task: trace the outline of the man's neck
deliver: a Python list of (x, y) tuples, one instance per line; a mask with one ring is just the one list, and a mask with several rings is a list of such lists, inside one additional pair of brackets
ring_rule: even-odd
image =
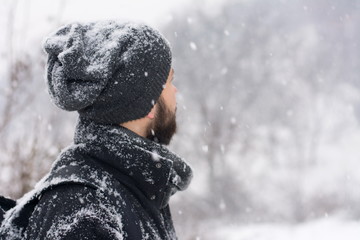
[(138, 135), (143, 137), (146, 138), (148, 133), (147, 132), (147, 128), (148, 124), (147, 119), (139, 119), (137, 120), (131, 121), (120, 124), (122, 126), (137, 134)]

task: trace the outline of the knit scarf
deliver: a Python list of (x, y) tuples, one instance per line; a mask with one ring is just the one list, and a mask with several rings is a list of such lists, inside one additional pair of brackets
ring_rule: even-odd
[(155, 203), (159, 208), (163, 208), (168, 204), (170, 196), (179, 191), (186, 189), (190, 183), (192, 178), (192, 170), (188, 163), (162, 145), (142, 137), (131, 131), (119, 125), (104, 125), (93, 122), (80, 119), (77, 126), (75, 133), (74, 143), (82, 146), (85, 152), (90, 156), (109, 166), (117, 172), (129, 178), (133, 183), (144, 195)]

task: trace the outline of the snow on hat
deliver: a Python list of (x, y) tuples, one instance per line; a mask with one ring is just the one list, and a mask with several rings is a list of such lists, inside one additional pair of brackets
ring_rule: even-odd
[(44, 43), (44, 49), (48, 55), (47, 66), (47, 82), (49, 93), (54, 103), (62, 109), (70, 111), (78, 111), (81, 117), (100, 123), (108, 124), (121, 123), (144, 117), (151, 109), (160, 96), (170, 71), (172, 59), (170, 46), (167, 40), (156, 30), (144, 24), (130, 23), (121, 23), (114, 21), (101, 21), (90, 23), (74, 23), (64, 26), (47, 38)]

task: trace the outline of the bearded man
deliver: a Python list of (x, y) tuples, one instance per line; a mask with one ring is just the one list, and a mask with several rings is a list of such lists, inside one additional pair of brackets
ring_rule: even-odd
[(22, 228), (9, 231), (20, 235), (24, 239), (124, 239), (128, 240), (147, 239), (177, 239), (168, 205), (170, 196), (188, 186), (192, 177), (192, 170), (186, 162), (166, 148), (176, 130), (176, 88), (172, 82), (174, 74), (170, 44), (158, 31), (144, 24), (130, 23), (120, 23), (116, 21), (101, 21), (89, 23), (74, 23), (66, 25), (49, 36), (44, 43), (44, 48), (48, 56), (47, 65), (47, 85), (52, 100), (58, 107), (70, 111), (78, 111), (79, 118), (75, 132), (74, 143), (63, 151), (56, 160), (49, 174), (43, 178), (29, 198), (18, 205), (17, 209), (32, 207), (27, 211), (28, 222), (24, 223)]

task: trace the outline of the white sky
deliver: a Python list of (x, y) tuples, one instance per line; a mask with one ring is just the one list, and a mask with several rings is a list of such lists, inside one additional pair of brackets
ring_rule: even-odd
[(164, 21), (168, 21), (170, 16), (170, 11), (175, 11), (185, 7), (190, 7), (195, 4), (199, 4), (208, 10), (212, 9), (217, 6), (218, 3), (223, 2), (223, 0), (99, 0), (66, 0), (67, 6), (65, 10), (64, 19), (73, 19), (77, 16), (80, 9), (85, 10), (76, 18), (87, 20), (93, 20), (107, 18), (122, 18), (138, 20), (144, 20), (150, 23), (158, 23)]
[[(11, 42), (16, 49), (27, 49), (32, 47), (37, 44), (41, 44), (40, 40), (44, 38), (48, 33), (57, 29), (61, 24), (76, 21), (91, 21), (105, 19), (118, 19), (126, 21), (131, 20), (144, 22), (158, 28), (162, 25), (170, 23), (172, 18), (171, 12), (178, 12), (187, 7), (190, 8), (195, 4), (203, 7), (205, 11), (211, 13), (216, 11), (223, 0), (0, 0), (0, 53), (3, 58), (6, 54), (9, 44), (9, 30), (11, 26), (15, 27), (13, 37)], [(9, 19), (13, 18), (14, 23), (10, 24)], [(14, 10), (11, 15), (12, 6)]]

